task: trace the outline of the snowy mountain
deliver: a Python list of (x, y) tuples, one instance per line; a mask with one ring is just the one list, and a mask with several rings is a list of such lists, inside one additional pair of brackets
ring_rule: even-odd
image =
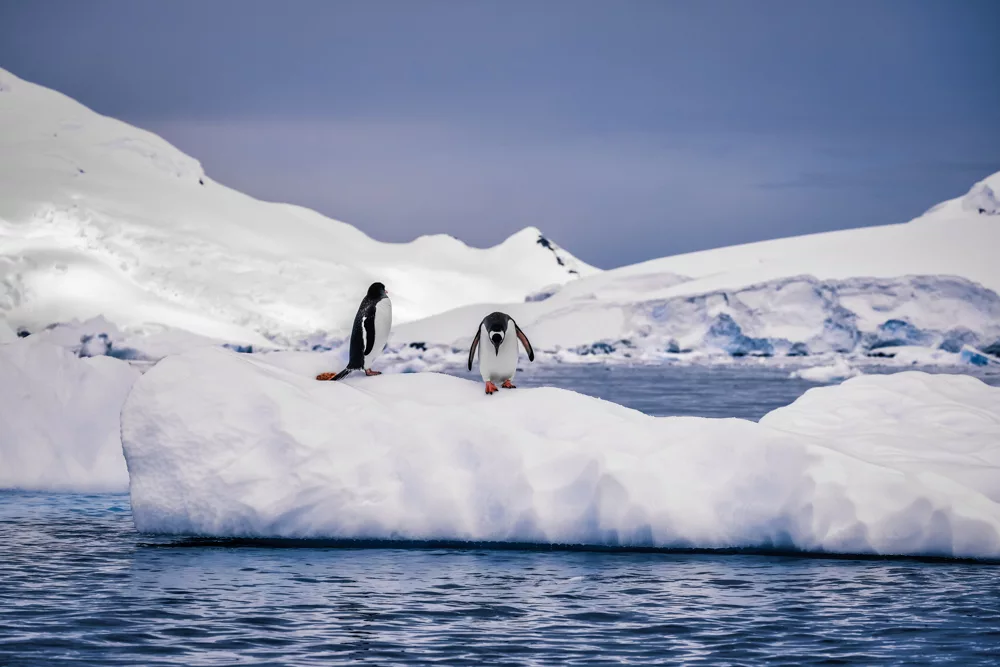
[(512, 314), (542, 353), (538, 360), (650, 360), (736, 356), (903, 355), (913, 348), (933, 349), (945, 359), (992, 363), (978, 351), (1000, 352), (1000, 266), (994, 249), (1000, 245), (1000, 173), (975, 184), (967, 195), (943, 203), (908, 223), (787, 238), (668, 257), (603, 272), (581, 262), (530, 227), (494, 247), (476, 250), (449, 236), (422, 237), (403, 244), (380, 243), (355, 228), (300, 207), (258, 201), (210, 180), (197, 162), (154, 135), (97, 114), (66, 97), (0, 70), (0, 287), (0, 340), (70, 319), (99, 318), (58, 332), (66, 347), (80, 354), (101, 353), (90, 341), (103, 342), (120, 357), (153, 359), (211, 341), (260, 345), (276, 342), (299, 348), (335, 348), (347, 334), (360, 295), (372, 280), (385, 281), (393, 298), (396, 323), (389, 356), (405, 364), (416, 357), (454, 363), (462, 357), (482, 316), (498, 308)]
[(404, 322), (481, 301), (522, 301), (528, 293), (598, 272), (545, 238), (537, 228), (526, 228), (495, 247), (476, 250), (449, 236), (430, 236), (399, 244), (378, 242), (351, 226), (297, 206), (259, 201), (212, 181), (196, 161), (153, 134), (100, 115), (62, 95), (0, 71), (0, 319), (7, 318), (10, 328), (35, 329), (56, 322), (102, 315), (119, 326), (165, 325), (221, 340), (260, 344), (268, 338), (291, 339), (322, 330), (341, 336), (348, 331), (361, 296), (374, 279), (386, 283), (393, 298), (396, 321)]
[(930, 347), (957, 354), (970, 345), (1000, 350), (1000, 264), (996, 250), (1000, 245), (1000, 172), (975, 185), (967, 195), (943, 203), (907, 223), (786, 238), (662, 258), (597, 274), (532, 296), (525, 303), (471, 305), (398, 328), (395, 341), (456, 348), (467, 347), (479, 318), (495, 309), (507, 310), (530, 336), (535, 347), (559, 354), (596, 354), (641, 359), (658, 359), (681, 352), (771, 356), (862, 352), (892, 355), (890, 348), (910, 346)]

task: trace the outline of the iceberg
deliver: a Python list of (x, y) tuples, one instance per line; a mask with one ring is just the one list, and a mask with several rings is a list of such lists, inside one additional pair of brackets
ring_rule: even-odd
[(127, 490), (128, 479), (119, 432), (119, 411), (139, 372), (125, 362), (106, 356), (81, 358), (70, 351), (52, 343), (32, 340), (34, 336), (0, 346), (0, 444), (0, 488), (90, 492)]
[(143, 533), (226, 537), (469, 541), (673, 548), (771, 548), (834, 553), (1000, 558), (1000, 391), (970, 377), (908, 373), (853, 378), (836, 387), (817, 388), (757, 423), (738, 419), (655, 418), (612, 403), (555, 388), (518, 389), (487, 397), (476, 383), (435, 373), (388, 375), (323, 384), (267, 360), (267, 355), (241, 355), (222, 348), (203, 348), (162, 360), (136, 382), (122, 409), (121, 426), (135, 525)]
[(972, 377), (964, 375), (932, 374), (911, 371), (892, 375), (869, 375), (854, 378), (836, 386), (811, 389), (789, 406), (774, 410), (760, 419), (760, 424), (829, 447), (868, 463), (905, 472), (939, 486), (950, 483), (979, 492), (995, 504), (1000, 502), (1000, 388), (991, 387)]

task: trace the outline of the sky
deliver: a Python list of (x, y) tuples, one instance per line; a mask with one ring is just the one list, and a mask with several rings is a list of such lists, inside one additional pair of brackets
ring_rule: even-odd
[(1000, 2), (933, 0), (781, 0), (676, 2), (668, 0), (449, 0), (133, 2), (0, 0), (0, 66), (25, 79), (59, 90), (96, 110), (159, 134), (202, 162), (211, 178), (260, 198), (300, 204), (352, 224), (379, 240), (404, 241), (426, 233), (448, 233), (474, 246), (492, 245), (532, 224), (585, 261), (606, 268), (682, 252), (797, 234), (906, 221), (940, 201), (961, 195), (975, 182), (1000, 168)]

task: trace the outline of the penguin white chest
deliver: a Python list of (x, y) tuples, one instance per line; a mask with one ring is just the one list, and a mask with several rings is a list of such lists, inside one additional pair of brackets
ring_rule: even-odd
[(390, 298), (383, 298), (375, 305), (374, 330), (374, 344), (370, 353), (365, 355), (364, 364), (364, 368), (370, 368), (372, 363), (380, 356), (387, 342), (391, 328), (392, 322), (392, 308)]
[(481, 376), (484, 381), (499, 383), (509, 379), (513, 379), (517, 369), (518, 355), (518, 341), (514, 323), (511, 321), (498, 348), (495, 348), (490, 336), (490, 332), (486, 329), (485, 325), (481, 325), (479, 350), (479, 363)]

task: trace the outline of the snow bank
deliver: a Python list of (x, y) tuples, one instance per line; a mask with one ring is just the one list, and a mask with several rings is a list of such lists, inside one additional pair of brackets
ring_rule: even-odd
[[(246, 355), (208, 348), (163, 360), (137, 382), (122, 411), (122, 430), (135, 522), (140, 532), (237, 536), (476, 540), (673, 547), (772, 546), (831, 552), (1000, 557), (1000, 508), (995, 495), (1000, 392), (975, 380), (910, 373), (852, 379), (837, 387), (815, 390), (760, 424), (736, 419), (658, 418), (558, 388), (521, 389), (486, 398), (477, 384), (449, 376), (425, 374), (351, 378), (343, 383), (321, 383)], [(905, 425), (919, 415), (919, 426)]]
[(119, 410), (139, 372), (124, 362), (105, 356), (82, 358), (57, 345), (29, 338), (0, 346), (0, 488), (78, 491), (121, 491), (128, 487), (128, 478), (119, 434)]

